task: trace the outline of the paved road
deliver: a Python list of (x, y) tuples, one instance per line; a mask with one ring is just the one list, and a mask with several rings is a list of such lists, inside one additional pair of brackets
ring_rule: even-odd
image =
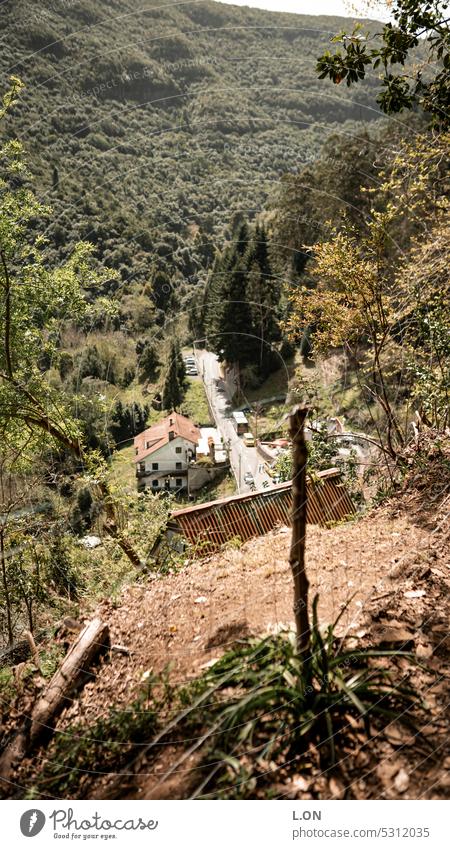
[(199, 373), (202, 378), (216, 425), (223, 439), (225, 444), (229, 443), (230, 449), (230, 461), (240, 493), (251, 492), (251, 487), (244, 483), (244, 475), (249, 471), (253, 475), (257, 489), (263, 489), (265, 481), (270, 487), (274, 483), (264, 470), (264, 465), (255, 448), (249, 448), (244, 445), (242, 437), (237, 436), (230, 414), (233, 408), (231, 402), (234, 388), (232, 375), (225, 383), (221, 375), (219, 362), (216, 355), (210, 352), (197, 349), (196, 354)]

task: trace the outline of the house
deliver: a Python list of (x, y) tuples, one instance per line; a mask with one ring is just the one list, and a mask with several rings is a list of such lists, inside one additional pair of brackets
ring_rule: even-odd
[(210, 427), (200, 428), (200, 438), (197, 446), (196, 457), (197, 461), (208, 457), (214, 465), (223, 465), (227, 463), (227, 453), (224, 446), (223, 440), (216, 428)]
[(200, 439), (200, 431), (189, 418), (173, 411), (166, 418), (145, 430), (134, 438), (136, 473), (138, 480), (138, 490), (149, 488), (154, 491), (167, 490), (179, 491), (188, 490), (188, 471), (190, 463), (195, 460), (197, 447)]

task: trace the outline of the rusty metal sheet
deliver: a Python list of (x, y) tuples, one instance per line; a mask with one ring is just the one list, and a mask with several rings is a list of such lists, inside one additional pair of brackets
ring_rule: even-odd
[[(292, 483), (286, 482), (270, 489), (231, 497), (174, 511), (168, 526), (169, 530), (181, 533), (190, 542), (206, 553), (216, 550), (235, 537), (239, 537), (243, 542), (269, 532), (279, 525), (290, 525), (292, 506)], [(343, 520), (354, 514), (355, 508), (338, 469), (331, 469), (309, 477), (307, 482), (308, 496), (307, 519), (309, 523), (325, 525)]]

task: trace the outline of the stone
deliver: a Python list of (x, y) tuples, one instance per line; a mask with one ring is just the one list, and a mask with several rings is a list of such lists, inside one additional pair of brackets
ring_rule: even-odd
[(331, 777), (329, 781), (329, 788), (332, 798), (337, 799), (343, 799), (345, 794), (345, 787), (342, 782), (335, 778), (336, 777)]
[(414, 634), (403, 626), (404, 625), (396, 620), (391, 621), (374, 625), (371, 631), (372, 637), (377, 644), (386, 644), (400, 646), (406, 650), (414, 641)]
[(401, 768), (397, 774), (394, 779), (394, 785), (396, 789), (399, 793), (404, 793), (408, 789), (410, 781), (409, 776), (405, 769)]

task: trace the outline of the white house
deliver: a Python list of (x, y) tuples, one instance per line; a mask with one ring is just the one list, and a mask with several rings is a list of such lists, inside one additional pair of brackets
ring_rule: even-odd
[(134, 440), (136, 472), (139, 489), (149, 488), (154, 491), (165, 490), (174, 490), (179, 491), (188, 489), (188, 468), (190, 463), (195, 460), (197, 447), (200, 439), (200, 430), (187, 418), (173, 411), (166, 418), (142, 432)]

